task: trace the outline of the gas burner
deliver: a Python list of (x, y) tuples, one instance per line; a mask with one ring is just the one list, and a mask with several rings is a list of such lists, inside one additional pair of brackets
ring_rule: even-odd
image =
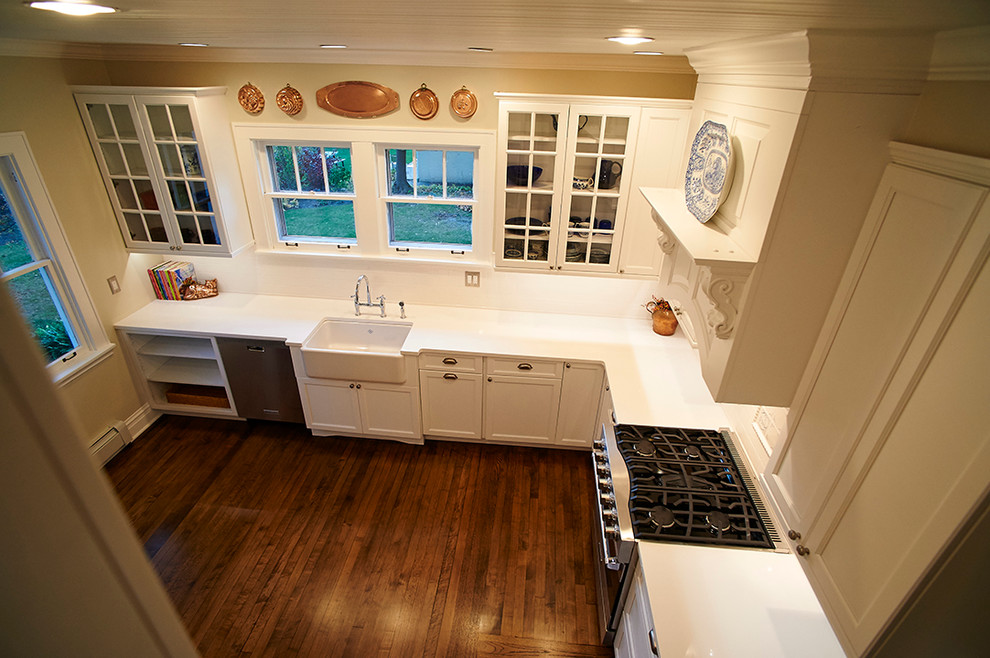
[(659, 528), (671, 528), (675, 523), (675, 518), (673, 512), (668, 508), (664, 506), (658, 506), (648, 513), (648, 518), (652, 524)]
[(713, 533), (724, 532), (728, 531), (731, 527), (730, 518), (728, 514), (719, 510), (713, 510), (706, 515), (706, 521)]
[(656, 447), (647, 439), (641, 439), (635, 442), (634, 447), (636, 454), (645, 457), (653, 457), (656, 453)]
[(683, 451), (689, 459), (700, 459), (703, 457), (703, 453), (701, 449), (694, 445), (687, 445), (683, 447)]

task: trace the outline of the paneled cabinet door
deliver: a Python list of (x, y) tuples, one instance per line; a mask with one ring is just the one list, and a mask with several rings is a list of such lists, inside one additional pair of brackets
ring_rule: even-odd
[(983, 496), (990, 470), (990, 411), (984, 397), (990, 386), (990, 351), (984, 349), (990, 276), (985, 266), (990, 245), (990, 206), (984, 205), (988, 188), (894, 164), (887, 167), (791, 412), (791, 434), (768, 464), (767, 482), (807, 566), (811, 581), (847, 651), (859, 655), (866, 652)]
[(560, 397), (561, 383), (558, 379), (493, 375), (488, 377), (485, 386), (485, 439), (493, 441), (511, 443), (550, 444), (555, 439)]
[(423, 430), (425, 435), (472, 440), (480, 440), (482, 436), (483, 378), (479, 373), (425, 371), (420, 372), (420, 386), (422, 402)]
[(616, 658), (644, 658), (659, 655), (648, 596), (641, 570), (638, 567), (633, 577), (633, 583), (627, 596), (619, 627), (616, 634), (613, 647)]
[(421, 439), (419, 390), (415, 387), (367, 383), (358, 383), (359, 406), (364, 433), (383, 437), (416, 441)]
[(600, 438), (598, 422), (603, 390), (604, 371), (602, 365), (576, 362), (566, 362), (563, 373), (557, 438), (556, 443), (569, 446), (590, 448), (594, 440)]
[(303, 393), (305, 397), (305, 408), (309, 409), (311, 416), (311, 428), (324, 431), (332, 431), (346, 433), (362, 433), (363, 429), (359, 407), (356, 386), (353, 382), (326, 380), (319, 384), (307, 383), (303, 384)]

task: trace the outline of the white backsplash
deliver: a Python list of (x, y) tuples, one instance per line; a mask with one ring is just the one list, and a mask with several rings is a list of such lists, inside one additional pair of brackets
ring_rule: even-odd
[[(492, 266), (475, 263), (453, 264), (418, 261), (397, 262), (378, 259), (338, 258), (316, 255), (260, 253), (250, 251), (230, 259), (195, 257), (186, 258), (195, 265), (198, 280), (217, 278), (221, 291), (257, 294), (309, 297), (324, 299), (346, 299), (353, 294), (356, 279), (363, 273), (369, 277), (373, 297), (384, 294), (390, 310), (402, 299), (407, 305), (424, 304), (525, 311), (552, 312), (613, 317), (642, 317), (646, 322), (651, 318), (643, 306), (657, 290), (657, 279), (586, 276), (570, 274), (496, 271)], [(464, 272), (469, 270), (481, 272), (481, 286), (465, 287)]]

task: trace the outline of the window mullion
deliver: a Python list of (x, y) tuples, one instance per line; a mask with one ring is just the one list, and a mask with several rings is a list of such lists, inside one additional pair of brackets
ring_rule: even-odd
[(293, 158), (293, 163), (295, 179), (295, 183), (296, 185), (295, 190), (297, 193), (301, 191), (301, 181), (298, 160), (298, 147), (293, 146), (291, 150)]
[(7, 281), (51, 265), (51, 261), (47, 258), (43, 258), (4, 272), (0, 276), (0, 281)]

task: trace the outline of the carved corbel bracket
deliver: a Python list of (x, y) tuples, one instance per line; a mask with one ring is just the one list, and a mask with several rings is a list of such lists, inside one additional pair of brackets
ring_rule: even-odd
[(668, 255), (672, 253), (677, 244), (676, 240), (674, 239), (663, 230), (660, 230), (657, 239), (657, 243), (662, 252)]
[(706, 320), (715, 337), (721, 339), (729, 339), (734, 331), (741, 306), (743, 292), (748, 275), (748, 271), (744, 272), (734, 271), (720, 271), (707, 267), (702, 267), (701, 289), (713, 307), (707, 312)]

